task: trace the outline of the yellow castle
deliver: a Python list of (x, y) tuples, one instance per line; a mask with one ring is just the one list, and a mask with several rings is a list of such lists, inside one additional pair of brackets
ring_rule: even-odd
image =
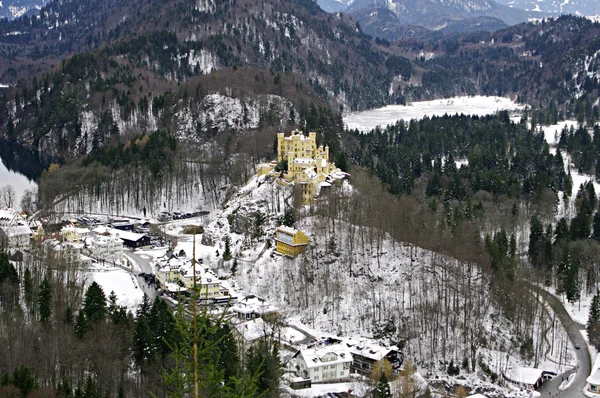
[[(316, 132), (309, 132), (308, 137), (295, 129), (288, 137), (283, 133), (278, 133), (277, 138), (277, 154), (278, 152), (277, 164), (287, 160), (287, 173), (282, 174), (285, 182), (297, 184), (301, 186), (302, 199), (302, 204), (307, 204), (312, 203), (322, 187), (331, 185), (330, 180), (334, 178), (344, 178), (345, 174), (336, 168), (334, 163), (329, 162), (329, 147), (321, 145), (317, 147), (316, 142)], [(276, 164), (273, 162), (268, 164), (262, 164), (258, 165), (258, 174), (260, 175), (272, 172)]]

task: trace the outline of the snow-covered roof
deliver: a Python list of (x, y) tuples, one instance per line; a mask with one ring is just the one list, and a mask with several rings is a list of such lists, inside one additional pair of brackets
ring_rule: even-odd
[(16, 221), (23, 219), (17, 210), (10, 208), (6, 208), (4, 209), (0, 209), (0, 224), (11, 224)]
[(386, 347), (376, 344), (367, 340), (360, 340), (346, 339), (342, 344), (346, 345), (353, 354), (368, 358), (374, 361), (378, 361), (382, 359), (388, 355), (392, 351), (399, 351), (398, 347), (394, 346)]
[(26, 225), (11, 225), (9, 226), (1, 226), (0, 229), (2, 229), (4, 233), (8, 238), (20, 236), (31, 235), (32, 233), (31, 229)]
[(97, 234), (105, 234), (110, 233), (111, 229), (111, 228), (104, 226), (99, 226), (95, 228), (92, 231)]
[[(324, 365), (331, 365), (346, 362), (352, 362), (352, 354), (348, 348), (341, 344), (333, 344), (335, 345), (322, 346), (314, 348), (304, 349), (300, 351), (300, 355), (304, 360), (308, 369), (309, 368), (318, 367)], [(334, 355), (327, 355), (332, 354)]]
[(187, 291), (187, 289), (175, 283), (167, 282), (165, 285), (165, 289), (169, 292), (173, 292), (171, 293), (178, 292), (183, 292)]
[(298, 230), (284, 225), (280, 225), (282, 226), (277, 227), (277, 231), (282, 232), (289, 235), (295, 235), (298, 231)]
[(134, 242), (138, 241), (143, 238), (146, 234), (140, 234), (128, 231), (125, 231), (116, 229), (112, 229), (111, 228), (110, 233), (124, 240), (126, 240)]
[(82, 228), (76, 227), (75, 230), (76, 230), (78, 234), (82, 235), (86, 235), (90, 233), (91, 232), (90, 229), (86, 228)]
[(313, 179), (317, 177), (318, 176), (316, 172), (312, 169), (310, 168), (308, 168), (304, 170), (306, 175), (307, 175), (309, 179)]
[(97, 235), (96, 237), (87, 239), (85, 243), (92, 246), (95, 245), (105, 245), (109, 243), (118, 243), (122, 244), (122, 240), (115, 236), (109, 235)]
[(291, 132), (293, 133), (289, 136), (284, 137), (284, 140), (291, 141), (293, 140), (293, 137), (299, 137), (300, 142), (301, 141), (310, 140), (313, 138), (309, 137), (308, 137), (303, 134), (302, 134), (297, 130)]
[(481, 394), (477, 393), (479, 394), (475, 394), (467, 397), (468, 398), (488, 398), (485, 395)]
[(61, 229), (61, 233), (70, 232), (76, 232), (76, 228), (71, 224), (70, 224), (63, 226)]
[(542, 376), (542, 370), (533, 368), (518, 367), (520, 368), (514, 368), (507, 370), (506, 374), (506, 378), (513, 382), (526, 384), (533, 385), (537, 383)]
[(302, 164), (311, 164), (315, 163), (315, 160), (312, 158), (294, 158), (293, 163)]
[(249, 295), (240, 300), (236, 304), (231, 307), (231, 311), (247, 314), (253, 313), (262, 314), (277, 312), (279, 309), (262, 299), (253, 295)]
[(593, 373), (586, 379), (587, 383), (598, 386), (599, 384), (600, 386), (600, 369), (598, 369)]
[(349, 174), (342, 171), (338, 169), (337, 169), (330, 173), (330, 176), (335, 179), (345, 179)]
[(253, 320), (239, 324), (235, 326), (236, 329), (242, 336), (247, 342), (251, 342), (265, 336), (266, 334), (271, 332), (272, 330), (271, 326), (265, 323), (262, 318), (258, 318)]

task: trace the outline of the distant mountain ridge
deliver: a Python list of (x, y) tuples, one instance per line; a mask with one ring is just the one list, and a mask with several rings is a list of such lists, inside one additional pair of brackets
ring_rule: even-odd
[(569, 14), (585, 16), (593, 16), (600, 15), (600, 1), (596, 0), (496, 0), (501, 4), (511, 7), (532, 11), (536, 10), (547, 13), (558, 14)]
[(38, 12), (47, 2), (47, 0), (2, 0), (0, 3), (0, 18), (11, 20), (19, 17), (23, 15), (34, 14)]
[[(367, 34), (390, 40), (394, 40), (400, 37), (405, 37), (403, 31), (405, 26), (418, 26), (435, 31), (441, 31), (445, 30), (453, 32), (460, 31), (464, 32), (480, 30), (491, 31), (502, 29), (508, 26), (527, 21), (531, 17), (541, 17), (542, 13), (530, 12), (502, 5), (493, 0), (355, 0), (347, 3), (342, 12), (349, 14), (359, 22)], [(323, 5), (332, 9), (332, 2)]]

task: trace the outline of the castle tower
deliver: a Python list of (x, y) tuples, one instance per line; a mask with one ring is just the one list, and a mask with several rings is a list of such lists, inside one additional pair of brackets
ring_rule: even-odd
[(279, 162), (283, 161), (284, 157), (284, 138), (285, 134), (282, 132), (278, 132), (280, 133), (277, 133), (277, 145), (278, 151), (277, 149), (278, 157), (278, 162)]

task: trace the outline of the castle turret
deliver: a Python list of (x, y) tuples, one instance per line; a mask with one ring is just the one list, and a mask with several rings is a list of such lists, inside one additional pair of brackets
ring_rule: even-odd
[(325, 147), (325, 160), (329, 161), (329, 147), (327, 144)]
[(285, 135), (283, 132), (279, 132), (278, 134), (277, 132), (277, 144), (278, 162), (279, 162), (283, 161), (284, 157), (284, 139)]

